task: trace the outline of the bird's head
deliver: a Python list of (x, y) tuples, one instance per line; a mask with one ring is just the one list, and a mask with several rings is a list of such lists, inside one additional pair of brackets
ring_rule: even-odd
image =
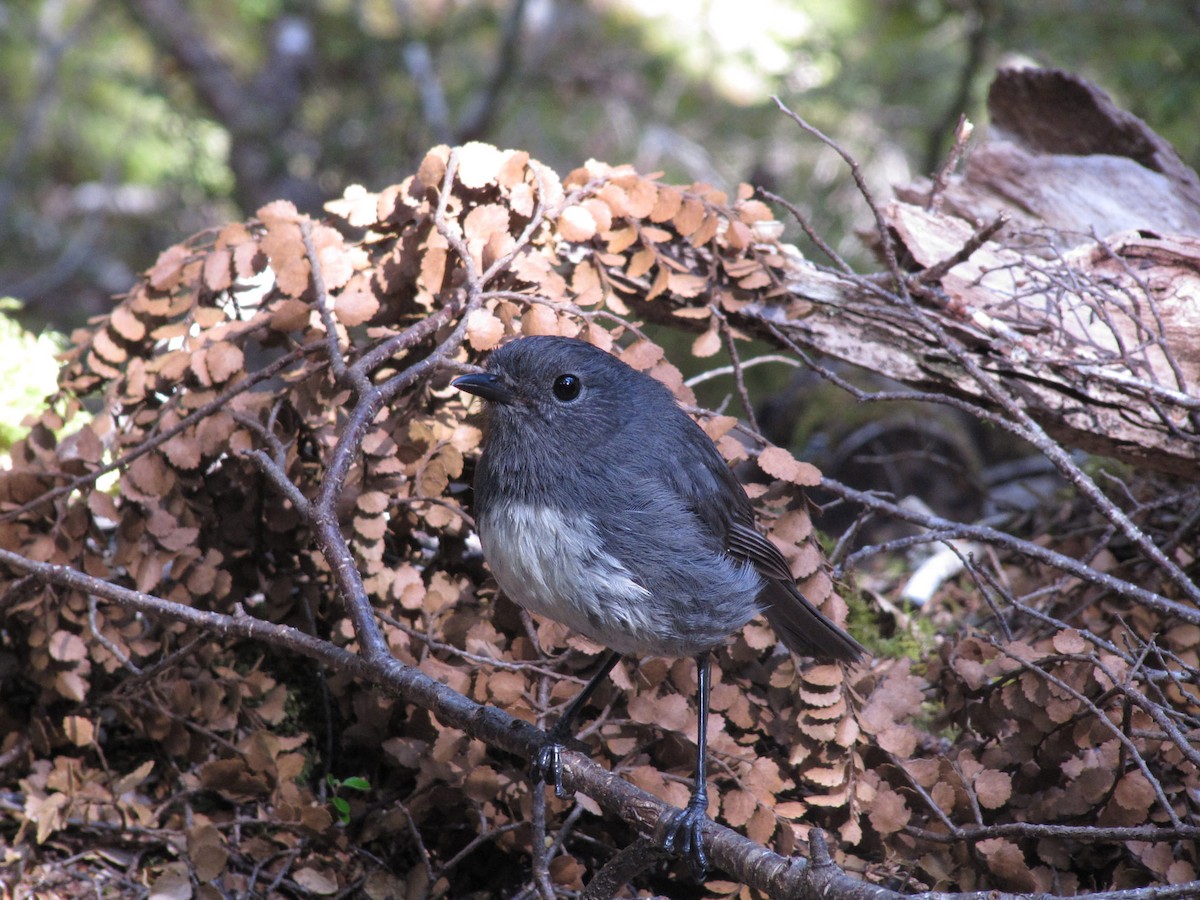
[(635, 370), (599, 348), (576, 339), (550, 336), (535, 336), (512, 340), (491, 355), (484, 372), (457, 377), (452, 385), (487, 400), (489, 441), (532, 440), (551, 447), (568, 441), (579, 453), (604, 443), (630, 423), (675, 402), (667, 389), (656, 380)]

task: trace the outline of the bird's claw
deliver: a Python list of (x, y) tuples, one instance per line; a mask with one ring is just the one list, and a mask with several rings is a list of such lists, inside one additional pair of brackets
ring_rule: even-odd
[(566, 792), (562, 783), (562, 755), (563, 745), (556, 740), (551, 739), (538, 750), (531, 762), (531, 773), (535, 782), (553, 785), (556, 797), (565, 798)]
[(698, 882), (703, 882), (708, 868), (708, 858), (703, 845), (702, 830), (708, 819), (706, 810), (708, 801), (697, 803), (694, 798), (684, 809), (672, 812), (664, 819), (661, 844), (664, 850), (685, 860), (692, 876)]

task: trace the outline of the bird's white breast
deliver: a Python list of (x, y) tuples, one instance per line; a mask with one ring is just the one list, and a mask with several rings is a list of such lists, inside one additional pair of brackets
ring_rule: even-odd
[(640, 652), (653, 631), (646, 605), (650, 592), (634, 580), (629, 570), (604, 549), (594, 522), (587, 515), (569, 515), (553, 507), (510, 502), (499, 504), (477, 520), (482, 549), (499, 585), (508, 596), (523, 607), (563, 623), (577, 631), (620, 652)]

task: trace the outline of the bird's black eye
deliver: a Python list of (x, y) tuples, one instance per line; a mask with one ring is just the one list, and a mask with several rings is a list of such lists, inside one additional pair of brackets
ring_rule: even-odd
[(553, 387), (553, 392), (556, 398), (563, 402), (570, 402), (578, 397), (581, 389), (581, 381), (576, 375), (570, 374), (564, 374), (556, 378)]

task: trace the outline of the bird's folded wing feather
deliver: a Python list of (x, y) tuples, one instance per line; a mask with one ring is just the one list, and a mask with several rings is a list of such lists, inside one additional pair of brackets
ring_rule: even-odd
[(760, 573), (766, 578), (788, 581), (792, 580), (792, 575), (781, 553), (776, 546), (753, 527), (741, 522), (735, 522), (730, 526), (725, 547), (730, 554), (751, 562)]
[(681, 441), (677, 445), (687, 448), (675, 468), (676, 487), (690, 507), (723, 543), (724, 548), (731, 556), (749, 562), (769, 582), (760, 599), (765, 603), (764, 613), (779, 638), (795, 653), (820, 659), (855, 660), (866, 653), (865, 648), (818, 610), (798, 589), (785, 559), (777, 547), (756, 529), (752, 507), (743, 489), (711, 442)]

